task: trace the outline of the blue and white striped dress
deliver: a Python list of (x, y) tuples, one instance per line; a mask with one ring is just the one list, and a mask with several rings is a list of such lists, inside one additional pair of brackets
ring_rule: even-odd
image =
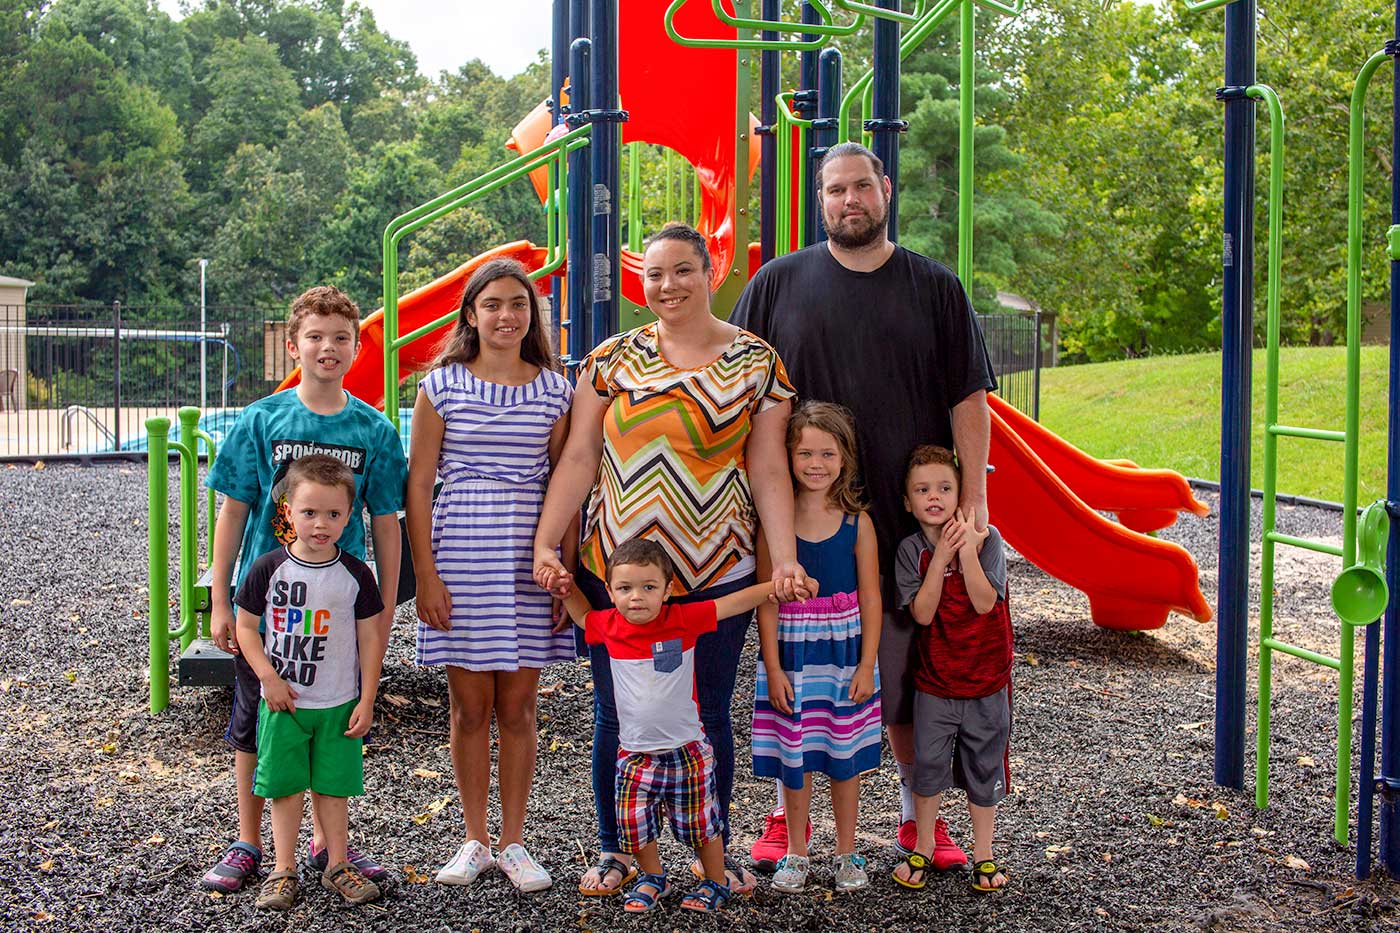
[(452, 665), (475, 671), (510, 671), (538, 667), (575, 658), (573, 633), (551, 634), (550, 597), (532, 579), (533, 541), (549, 473), (548, 442), (551, 429), (569, 408), (573, 389), (562, 375), (545, 369), (528, 385), (508, 386), (482, 381), (461, 364), (450, 364), (429, 373), (419, 385), (446, 423), (437, 473), (444, 483), (433, 511), (432, 543), (436, 568), (452, 599), (451, 630), (445, 633), (418, 623), (417, 662), (423, 665)]

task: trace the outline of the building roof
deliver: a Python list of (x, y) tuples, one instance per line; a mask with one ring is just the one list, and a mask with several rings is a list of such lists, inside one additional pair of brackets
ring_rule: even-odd
[(7, 276), (0, 275), (0, 287), (32, 287), (35, 283), (31, 281)]

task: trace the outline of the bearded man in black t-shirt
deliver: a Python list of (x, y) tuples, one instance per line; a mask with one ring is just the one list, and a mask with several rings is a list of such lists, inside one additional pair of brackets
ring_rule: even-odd
[[(819, 165), (817, 176), (827, 240), (764, 264), (744, 290), (729, 321), (768, 341), (780, 355), (801, 398), (837, 402), (852, 410), (857, 431), (859, 470), (878, 539), (884, 606), (879, 659), (883, 716), (902, 783), (902, 816), (896, 839), (907, 855), (916, 840), (912, 797), (914, 624), (906, 614), (889, 611), (895, 605), (893, 562), (898, 541), (916, 528), (903, 505), (903, 479), (909, 453), (921, 443), (955, 448), (962, 468), (960, 506), (983, 529), (987, 526), (986, 473), (990, 427), (986, 393), (997, 387), (983, 337), (962, 282), (946, 266), (891, 242), (887, 233), (891, 184), (874, 152), (853, 142), (830, 147)], [(754, 864), (770, 870), (787, 850), (787, 829), (781, 807), (767, 817), (764, 834), (753, 846)], [(948, 838), (946, 825), (939, 819), (934, 864), (942, 869), (966, 864), (966, 855)]]

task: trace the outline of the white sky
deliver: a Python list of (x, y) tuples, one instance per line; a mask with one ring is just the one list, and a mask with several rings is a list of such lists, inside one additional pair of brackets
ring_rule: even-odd
[[(369, 0), (358, 1), (372, 10), (378, 27), (393, 38), (408, 42), (417, 58), (420, 72), (430, 77), (442, 70), (455, 71), (461, 64), (479, 58), (504, 78), (522, 71), (536, 56), (540, 49), (549, 49), (552, 0)], [(179, 0), (159, 0), (159, 6), (173, 17), (179, 18)]]

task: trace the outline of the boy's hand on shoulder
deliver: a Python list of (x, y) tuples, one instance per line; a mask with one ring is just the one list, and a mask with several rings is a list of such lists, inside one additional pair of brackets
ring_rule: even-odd
[(351, 714), (345, 736), (353, 738), (362, 738), (368, 733), (373, 724), (374, 718), (374, 696), (364, 695), (356, 705)]
[(226, 601), (215, 598), (211, 610), (210, 631), (213, 642), (220, 650), (234, 654), (239, 653), (235, 620), (231, 605)]
[(849, 695), (852, 703), (863, 703), (874, 694), (874, 667), (862, 664), (857, 667), (849, 687)]
[(274, 674), (262, 681), (263, 699), (271, 711), (295, 712), (295, 700), (299, 695), (286, 681)]

